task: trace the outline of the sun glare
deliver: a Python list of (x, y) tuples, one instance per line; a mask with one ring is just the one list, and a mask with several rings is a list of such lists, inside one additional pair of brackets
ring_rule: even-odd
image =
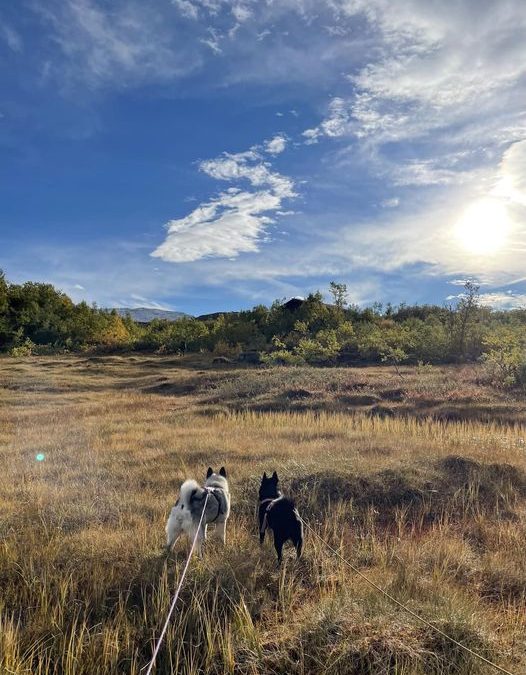
[(492, 199), (483, 199), (469, 205), (455, 226), (455, 236), (458, 242), (470, 253), (476, 255), (488, 255), (498, 252), (506, 244), (511, 228), (511, 223), (509, 219), (506, 207), (502, 202)]

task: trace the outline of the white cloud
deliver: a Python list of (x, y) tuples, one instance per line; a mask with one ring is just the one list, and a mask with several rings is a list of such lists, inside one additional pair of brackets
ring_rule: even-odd
[(315, 144), (318, 142), (319, 138), (322, 134), (318, 126), (314, 128), (307, 129), (302, 132), (303, 137), (306, 139), (304, 144), (309, 145)]
[(267, 162), (262, 161), (260, 155), (252, 148), (248, 152), (233, 154), (226, 153), (220, 157), (201, 162), (200, 169), (217, 180), (233, 181), (246, 180), (257, 190), (253, 192), (236, 188), (230, 188), (215, 198), (201, 205), (184, 218), (173, 220), (167, 224), (168, 237), (151, 255), (170, 262), (190, 262), (211, 257), (235, 258), (241, 253), (258, 252), (260, 242), (266, 237), (268, 225), (273, 222), (271, 214), (279, 211), (284, 200), (295, 196), (293, 182), (288, 178), (276, 172), (271, 171)]
[(226, 152), (221, 157), (201, 162), (200, 169), (217, 180), (231, 180), (247, 179), (254, 187), (269, 186), (276, 195), (282, 199), (295, 196), (293, 189), (293, 182), (288, 178), (270, 170), (268, 162), (262, 161), (259, 154), (252, 149), (246, 152), (231, 154)]
[(23, 42), (21, 37), (19, 33), (6, 23), (3, 23), (3, 25), (0, 25), (0, 35), (5, 41), (10, 49), (15, 52), (19, 53), (23, 51)]
[(397, 197), (392, 197), (394, 198), (390, 198), (382, 200), (380, 204), (383, 208), (394, 208), (398, 207), (400, 203), (400, 199)]
[[(506, 146), (526, 137), (526, 117), (524, 113), (526, 62), (526, 15), (521, 0), (507, 0), (489, 5), (481, 12), (480, 3), (470, 0), (461, 2), (425, 3), (415, 0), (337, 0), (331, 4), (339, 27), (344, 28), (365, 20), (363, 32), (369, 38), (368, 59), (360, 64), (354, 52), (350, 51), (341, 60), (342, 70), (347, 70), (347, 86), (339, 85), (340, 94), (330, 100), (327, 113), (320, 124), (303, 132), (306, 145), (331, 137), (348, 138), (351, 145), (350, 153), (356, 154), (356, 139), (372, 160), (369, 168), (401, 185), (447, 185), (470, 180), (471, 168), (486, 164)], [(393, 159), (388, 158), (395, 146), (400, 148)]]
[(264, 147), (266, 152), (272, 155), (276, 155), (282, 153), (286, 148), (287, 142), (287, 138), (282, 134), (277, 134), (271, 139), (265, 142)]
[(178, 9), (182, 16), (189, 19), (197, 20), (199, 17), (199, 9), (197, 4), (192, 2), (189, 0), (171, 0), (172, 4)]
[(480, 295), (479, 300), (481, 304), (493, 307), (493, 308), (502, 310), (521, 309), (526, 309), (526, 294), (515, 294), (510, 291), (502, 292), (484, 293)]
[(243, 23), (249, 19), (252, 15), (252, 11), (245, 5), (241, 4), (237, 4), (232, 7), (232, 13), (234, 17), (238, 23)]
[(209, 257), (220, 257), (233, 258), (244, 252), (254, 252), (258, 250), (258, 244), (265, 231), (265, 227), (271, 220), (265, 214), (278, 208), (281, 200), (268, 192), (251, 193), (234, 191), (222, 193), (218, 197), (204, 204), (184, 218), (170, 221), (167, 225), (168, 235), (165, 241), (151, 254), (155, 257), (159, 257), (168, 262), (190, 262)]
[(526, 140), (512, 144), (507, 150), (503, 156), (500, 166), (500, 179), (495, 187), (494, 194), (526, 207)]
[(441, 167), (435, 160), (428, 159), (426, 160), (416, 160), (391, 168), (391, 177), (394, 185), (404, 186), (444, 185), (459, 183), (463, 180), (462, 174), (460, 172)]
[(164, 304), (137, 294), (131, 292), (130, 296), (131, 300), (129, 301), (122, 301), (119, 303), (119, 307), (128, 308), (132, 309), (135, 308), (141, 308), (154, 309), (165, 310), (169, 311), (173, 309), (170, 305)]
[(212, 27), (207, 28), (207, 34), (208, 34), (206, 38), (201, 38), (199, 41), (207, 46), (217, 55), (222, 54), (222, 48), (219, 46), (223, 38), (223, 35)]
[(36, 10), (54, 32), (49, 44), (59, 46), (63, 59), (53, 58), (47, 61), (46, 70), (47, 76), (56, 78), (64, 85), (81, 83), (92, 88), (108, 84), (119, 86), (149, 80), (166, 80), (187, 74), (200, 65), (201, 61), (198, 55), (178, 47), (176, 37), (165, 20), (165, 15), (154, 5), (131, 0), (113, 3), (110, 11), (93, 0), (51, 0), (35, 6)]
[(482, 106), (487, 117), (488, 107), (502, 105), (501, 95), (512, 88), (526, 72), (526, 42), (524, 38), (526, 15), (519, 0), (488, 5), (482, 13), (479, 2), (469, 1), (458, 3), (424, 3), (414, 0), (391, 2), (384, 0), (359, 0), (344, 5), (344, 11), (353, 14), (358, 11), (365, 12), (373, 29), (377, 31), (383, 47), (380, 58), (367, 64), (359, 73), (350, 76), (360, 93), (354, 101), (353, 113), (358, 125), (356, 131), (361, 134), (382, 133), (386, 138), (397, 139), (423, 133), (432, 128), (442, 128), (469, 118), (477, 118)]
[(330, 138), (334, 138), (343, 136), (347, 134), (349, 129), (349, 114), (348, 105), (342, 97), (335, 97), (330, 102), (328, 108), (328, 114), (318, 127), (305, 130), (302, 135), (306, 138), (305, 144), (309, 145), (317, 142), (320, 136), (326, 136)]
[[(481, 293), (478, 298), (479, 304), (498, 310), (526, 309), (526, 294), (516, 293), (510, 290), (504, 291), (498, 291)], [(445, 298), (447, 300), (461, 300), (467, 296), (463, 292), (456, 295), (450, 295)]]
[(345, 101), (341, 97), (337, 97), (332, 99), (329, 105), (329, 116), (321, 123), (321, 128), (324, 134), (329, 137), (338, 137), (344, 135), (346, 132), (349, 119), (349, 115)]

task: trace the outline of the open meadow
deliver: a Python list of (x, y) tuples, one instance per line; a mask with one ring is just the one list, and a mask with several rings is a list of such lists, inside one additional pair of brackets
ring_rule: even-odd
[(52, 675), (139, 674), (150, 658), (185, 561), (186, 542), (180, 541), (166, 563), (164, 524), (182, 481), (189, 476), (203, 482), (207, 467), (226, 466), (233, 498), (225, 550), (210, 534), (203, 559), (194, 558), (156, 666), (157, 675), (209, 673), (351, 674), (464, 675), (497, 672), (390, 603), (307, 531), (303, 556), (298, 562), (288, 547), (281, 570), (269, 541), (260, 549), (255, 515), (259, 482), (263, 471), (278, 471), (285, 494), (293, 496), (300, 512), (321, 537), (373, 581), (448, 635), (517, 675), (526, 670), (526, 410), (524, 398), (493, 391), (481, 382), (477, 367), (400, 367), (400, 375), (390, 368), (243, 367), (232, 364), (212, 364), (211, 357), (178, 358), (136, 354), (119, 356), (59, 356), (0, 359), (0, 674)]

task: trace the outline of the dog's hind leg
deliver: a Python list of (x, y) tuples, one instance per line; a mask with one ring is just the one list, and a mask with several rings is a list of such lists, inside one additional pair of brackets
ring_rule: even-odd
[[(202, 525), (197, 532), (196, 543), (195, 548), (198, 555), (201, 559), (203, 556), (203, 545), (206, 540), (206, 525)], [(191, 541), (196, 535), (196, 530), (194, 529), (190, 535)]]
[(167, 539), (166, 550), (167, 553), (170, 553), (174, 546), (181, 533), (181, 529), (179, 525), (176, 520), (169, 519), (166, 528)]
[(282, 560), (282, 552), (284, 541), (284, 540), (274, 534), (274, 545), (277, 553), (278, 561), (278, 566), (281, 564)]
[(220, 538), (224, 546), (226, 543), (226, 520), (225, 520), (221, 522), (218, 522), (216, 527), (218, 535)]
[(259, 524), (259, 531), (260, 545), (263, 545), (265, 537), (265, 532), (268, 525), (267, 520), (266, 510), (260, 508), (258, 516)]
[(297, 556), (297, 558), (300, 558), (302, 552), (303, 546), (303, 539), (300, 535), (300, 538), (294, 542), (295, 547)]
[(303, 547), (303, 527), (301, 521), (299, 521), (297, 527), (297, 531), (293, 537), (292, 536), (294, 546), (295, 546), (297, 557), (298, 559), (301, 555)]

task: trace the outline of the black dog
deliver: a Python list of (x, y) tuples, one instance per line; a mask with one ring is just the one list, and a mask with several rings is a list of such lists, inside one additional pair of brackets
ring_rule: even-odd
[(303, 544), (303, 527), (301, 518), (292, 500), (283, 497), (278, 487), (279, 480), (276, 470), (270, 478), (264, 472), (259, 490), (259, 521), (260, 543), (263, 543), (267, 527), (273, 531), (274, 543), (278, 558), (278, 565), (282, 560), (282, 551), (283, 545), (287, 540), (291, 540), (296, 550), (297, 558), (301, 555)]

